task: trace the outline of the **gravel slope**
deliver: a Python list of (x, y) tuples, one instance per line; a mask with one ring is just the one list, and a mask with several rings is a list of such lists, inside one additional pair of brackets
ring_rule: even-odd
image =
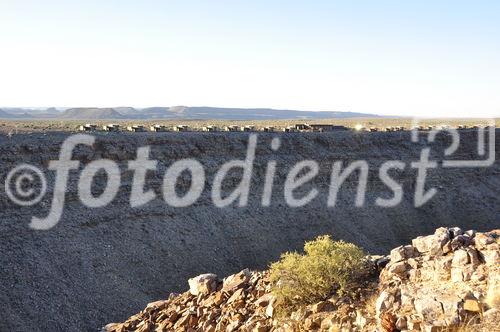
[[(421, 208), (413, 208), (413, 194), (416, 172), (408, 166), (409, 162), (417, 160), (425, 142), (412, 143), (408, 132), (355, 134), (348, 132), (335, 133), (281, 134), (259, 134), (249, 205), (245, 207), (232, 206), (221, 209), (213, 206), (210, 197), (210, 186), (215, 173), (223, 163), (235, 158), (244, 159), (248, 137), (245, 133), (161, 133), (139, 133), (99, 134), (95, 147), (78, 147), (73, 156), (85, 163), (94, 159), (107, 158), (119, 161), (123, 171), (120, 194), (110, 206), (100, 209), (85, 209), (77, 198), (77, 172), (72, 173), (62, 220), (55, 228), (44, 232), (30, 230), (27, 226), (32, 215), (45, 216), (50, 208), (50, 194), (35, 208), (19, 208), (9, 201), (2, 187), (9, 169), (22, 162), (46, 166), (49, 160), (57, 159), (60, 145), (69, 133), (27, 134), (0, 137), (0, 267), (0, 305), (3, 309), (0, 331), (95, 331), (109, 321), (122, 321), (151, 301), (165, 297), (169, 291), (184, 291), (189, 277), (205, 272), (228, 275), (245, 268), (264, 268), (282, 252), (301, 248), (304, 241), (325, 233), (359, 244), (373, 253), (382, 253), (419, 235), (429, 233), (439, 226), (457, 225), (465, 229), (487, 230), (500, 227), (500, 163), (484, 169), (438, 169), (430, 171), (427, 185), (439, 188), (438, 195)], [(207, 185), (199, 201), (192, 208), (171, 208), (161, 200), (160, 187), (165, 168), (174, 161), (183, 158), (196, 158), (206, 167)], [(354, 191), (357, 184), (355, 177), (349, 178), (342, 190), (336, 208), (327, 208), (326, 199), (332, 162), (342, 159), (345, 164), (363, 158), (371, 164), (365, 208), (353, 207)], [(159, 160), (159, 170), (147, 180), (158, 193), (159, 198), (143, 207), (132, 209), (128, 203), (132, 174), (126, 170), (127, 161), (134, 159), (137, 147), (151, 145), (151, 158)], [(320, 195), (307, 206), (291, 209), (285, 204), (282, 191), (286, 175), (293, 164), (304, 159), (312, 159), (320, 162), (320, 174), (309, 184), (320, 190)], [(390, 197), (391, 192), (378, 179), (378, 167), (386, 160), (401, 160), (408, 165), (397, 177), (405, 191), (403, 202), (397, 208), (383, 209), (373, 203), (378, 196)], [(279, 162), (271, 207), (261, 207), (260, 202), (266, 165), (271, 159)], [(456, 158), (471, 158), (475, 150), (475, 132), (462, 132), (462, 143)], [(432, 158), (439, 158), (448, 142), (441, 136), (433, 146)], [(277, 135), (283, 139), (281, 147), (276, 153), (270, 149), (270, 140)], [(235, 172), (226, 183), (237, 183), (239, 175)], [(55, 173), (46, 171), (50, 189)], [(497, 130), (496, 148), (500, 150), (500, 131)], [(104, 179), (97, 179), (96, 188), (102, 187)]]

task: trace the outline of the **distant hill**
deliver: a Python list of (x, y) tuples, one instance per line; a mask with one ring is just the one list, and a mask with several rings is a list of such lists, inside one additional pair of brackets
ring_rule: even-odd
[(119, 113), (126, 116), (129, 115), (133, 115), (137, 114), (138, 111), (135, 108), (131, 107), (114, 107), (113, 109)]
[(59, 119), (83, 119), (87, 120), (112, 119), (197, 119), (202, 120), (206, 119), (223, 120), (252, 120), (311, 119), (342, 118), (369, 117), (378, 117), (377, 115), (351, 112), (333, 111), (320, 112), (314, 111), (281, 110), (266, 108), (229, 108), (207, 107), (174, 106), (172, 107), (158, 107), (140, 108), (124, 107), (108, 108), (82, 107), (63, 110), (53, 108), (45, 109), (33, 109), (11, 108), (6, 111), (0, 112), (0, 118), (11, 118), (28, 117), (36, 119), (46, 119), (50, 118)]
[(371, 114), (367, 114), (350, 112), (333, 112), (329, 111), (321, 112), (308, 111), (286, 110), (282, 110), (263, 108), (246, 109), (242, 108), (226, 108), (204, 107), (177, 107), (175, 114), (178, 117), (200, 119), (217, 119), (240, 120), (259, 120), (290, 119), (314, 119), (337, 118), (368, 117), (375, 117)]
[(89, 119), (87, 120), (96, 119), (125, 119), (128, 117), (125, 115), (120, 113), (112, 108), (71, 108), (61, 113), (57, 118), (68, 119)]
[(155, 118), (160, 118), (158, 119), (165, 118), (174, 118), (176, 113), (171, 111), (172, 107), (149, 107), (151, 108), (147, 108), (139, 110), (140, 114), (146, 118), (154, 119)]
[(16, 119), (31, 118), (31, 116), (29, 114), (25, 113), (19, 113), (15, 114), (8, 112), (7, 112), (2, 109), (0, 109), (0, 118), (5, 119)]
[(13, 115), (6, 112), (1, 109), (0, 110), (0, 118), (6, 118), (11, 116)]

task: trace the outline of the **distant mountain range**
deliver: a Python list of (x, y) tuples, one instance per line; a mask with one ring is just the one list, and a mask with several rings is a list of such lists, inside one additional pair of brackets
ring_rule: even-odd
[(119, 119), (141, 119), (145, 120), (160, 119), (201, 119), (242, 120), (268, 120), (291, 119), (315, 119), (338, 118), (373, 117), (380, 117), (377, 115), (351, 112), (333, 111), (320, 112), (314, 111), (281, 110), (265, 108), (234, 108), (200, 107), (174, 106), (172, 107), (161, 107), (139, 108), (126, 107), (102, 108), (89, 107), (60, 109), (52, 108), (45, 109), (41, 108), (28, 109), (26, 108), (4, 108), (0, 109), (0, 118), (5, 119), (78, 119), (82, 120)]

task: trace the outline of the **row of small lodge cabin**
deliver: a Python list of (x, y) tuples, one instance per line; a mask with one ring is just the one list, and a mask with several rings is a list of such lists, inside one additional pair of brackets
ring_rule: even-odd
[(321, 132), (325, 132), (341, 130), (349, 130), (349, 128), (345, 126), (336, 125), (328, 124), (310, 124), (312, 125), (306, 124), (296, 124), (294, 128), (298, 131), (306, 131)]
[[(301, 124), (296, 124), (293, 126), (289, 126), (283, 129), (284, 132), (325, 132), (341, 130), (350, 130), (347, 127), (338, 125), (324, 124), (310, 124), (303, 123)], [(255, 126), (251, 125), (242, 126), (234, 125), (224, 126), (222, 130), (228, 132), (249, 132), (256, 131)], [(109, 124), (102, 127), (103, 131), (116, 132), (120, 130), (120, 125), (116, 124)], [(126, 128), (128, 131), (137, 132), (143, 132), (147, 130), (143, 125), (133, 125)], [(170, 131), (165, 125), (154, 125), (150, 127), (150, 131), (159, 132)], [(80, 131), (93, 131), (97, 130), (97, 125), (91, 124), (80, 125)], [(192, 129), (186, 125), (176, 125), (171, 130), (181, 132), (186, 132)], [(219, 127), (211, 125), (200, 128), (202, 131), (213, 132), (220, 131)], [(261, 131), (268, 132), (274, 132), (278, 130), (273, 126), (267, 126), (260, 129)]]

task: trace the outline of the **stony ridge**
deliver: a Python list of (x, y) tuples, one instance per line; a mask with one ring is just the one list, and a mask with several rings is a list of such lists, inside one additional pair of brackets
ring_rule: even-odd
[[(499, 320), (500, 252), (500, 230), (483, 233), (472, 231), (463, 232), (459, 227), (449, 228), (438, 228), (433, 235), (422, 236), (412, 240), (412, 244), (398, 247), (392, 250), (388, 256), (372, 256), (368, 257), (378, 277), (373, 280), (367, 280), (368, 285), (356, 300), (336, 297), (299, 309), (288, 317), (279, 317), (276, 313), (276, 305), (266, 271), (261, 272), (245, 270), (219, 281), (215, 274), (204, 274), (188, 280), (190, 290), (182, 294), (171, 294), (168, 299), (151, 303), (142, 311), (122, 323), (111, 323), (102, 329), (108, 332), (145, 331), (250, 331), (254, 332), (283, 331), (442, 331), (467, 326), (473, 331), (478, 331)], [(496, 328), (487, 328), (491, 332)]]

